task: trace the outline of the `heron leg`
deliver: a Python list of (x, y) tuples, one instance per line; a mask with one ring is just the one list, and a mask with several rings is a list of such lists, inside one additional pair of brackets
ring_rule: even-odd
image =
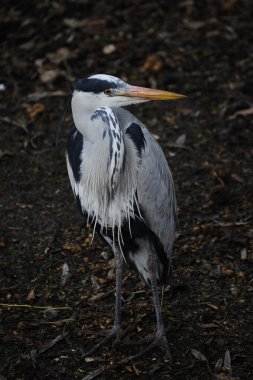
[(116, 278), (115, 301), (115, 310), (114, 323), (112, 328), (107, 334), (104, 339), (97, 344), (91, 349), (83, 354), (82, 358), (88, 357), (88, 356), (92, 355), (107, 343), (114, 338), (116, 343), (118, 341), (121, 335), (121, 296), (122, 282), (123, 262), (123, 258), (121, 253), (117, 247), (114, 248), (114, 253), (116, 273)]
[(158, 289), (156, 277), (156, 260), (153, 254), (149, 256), (149, 264), (151, 275), (150, 287), (152, 292), (155, 311), (157, 324), (157, 328), (156, 333), (154, 338), (149, 345), (137, 354), (126, 358), (122, 360), (122, 364), (131, 361), (135, 360), (152, 351), (155, 347), (159, 347), (159, 349), (162, 345), (165, 350), (167, 359), (172, 361), (170, 350), (167, 339), (165, 326), (163, 321), (160, 302)]
[(122, 280), (123, 262), (123, 258), (121, 253), (118, 248), (115, 248), (114, 251), (115, 260), (116, 276), (116, 283), (115, 304), (115, 310), (114, 325), (113, 327), (117, 329), (120, 328), (121, 324), (121, 300)]

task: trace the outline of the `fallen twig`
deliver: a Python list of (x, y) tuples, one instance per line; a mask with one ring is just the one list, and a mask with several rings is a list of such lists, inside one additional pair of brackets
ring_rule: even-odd
[(91, 380), (95, 378), (101, 374), (107, 367), (104, 366), (96, 370), (82, 378), (82, 380)]
[(31, 358), (34, 363), (37, 364), (37, 360), (40, 355), (51, 348), (56, 344), (62, 340), (66, 338), (67, 333), (63, 332), (63, 334), (59, 335), (54, 339), (40, 348), (38, 351), (35, 349), (31, 351)]
[(40, 309), (45, 309), (58, 310), (62, 310), (71, 309), (71, 307), (66, 306), (60, 307), (62, 306), (57, 307), (45, 306), (37, 306), (25, 304), (10, 304), (0, 303), (0, 307), (10, 307), (8, 308), (17, 307), (25, 308)]
[(18, 285), (11, 285), (13, 286), (5, 287), (0, 289), (0, 292), (4, 292), (7, 291), (12, 290), (18, 287)]
[(166, 143), (166, 146), (170, 148), (181, 149), (192, 151), (192, 148), (191, 148), (187, 146), (174, 143)]
[(76, 320), (73, 318), (67, 318), (69, 319), (65, 319), (53, 321), (40, 321), (36, 323), (22, 322), (20, 322), (20, 326), (25, 328), (30, 327), (36, 327), (42, 325), (56, 325), (67, 324)]

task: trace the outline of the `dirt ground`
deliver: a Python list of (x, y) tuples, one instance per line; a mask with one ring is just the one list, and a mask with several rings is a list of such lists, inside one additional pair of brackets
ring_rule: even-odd
[[(111, 1), (72, 0), (66, 1), (1, 1), (0, 18), (1, 49), (0, 74), (0, 167), (1, 171), (0, 234), (0, 379), (94, 379), (97, 369), (99, 379), (220, 379), (253, 379), (252, 296), (253, 230), (252, 226), (253, 56), (252, 6), (250, 1), (224, 0), (151, 1), (147, 0)], [(155, 320), (150, 293), (133, 271), (125, 270), (123, 293), (123, 325), (133, 327), (116, 348), (110, 343), (92, 358), (81, 360), (82, 351), (91, 347), (113, 323), (115, 281), (110, 251), (97, 237), (90, 246), (91, 232), (84, 227), (73, 198), (67, 176), (64, 153), (67, 133), (71, 126), (70, 114), (60, 144), (56, 148), (57, 121), (76, 79), (96, 73), (105, 73), (118, 76), (132, 84), (156, 87), (186, 94), (186, 101), (149, 103), (132, 107), (131, 111), (141, 119), (157, 137), (164, 150), (174, 177), (178, 202), (178, 223), (171, 282), (164, 289), (162, 308), (173, 358), (172, 364), (167, 361), (162, 350), (156, 350), (136, 362), (118, 366), (123, 358), (141, 349), (130, 343), (155, 332)], [(66, 284), (62, 284), (63, 267), (70, 269)]]

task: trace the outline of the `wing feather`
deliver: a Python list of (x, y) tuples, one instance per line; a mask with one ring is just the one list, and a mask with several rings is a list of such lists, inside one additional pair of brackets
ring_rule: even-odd
[(162, 150), (154, 138), (144, 126), (143, 131), (146, 141), (145, 149), (142, 154), (142, 161), (138, 175), (138, 183), (137, 187), (138, 199), (141, 207), (144, 211), (146, 221), (149, 227), (159, 238), (168, 257), (170, 257), (174, 241), (176, 212), (176, 200), (173, 179), (164, 154)]
[[(129, 112), (126, 110), (117, 108), (115, 111), (125, 132), (129, 131), (129, 126), (135, 124), (135, 127), (141, 128), (144, 137), (145, 143), (142, 148), (141, 157), (141, 162), (138, 173), (137, 189), (137, 193), (139, 204), (143, 212), (148, 227), (156, 234), (163, 246), (168, 259), (171, 257), (175, 233), (175, 228), (176, 212), (177, 206), (173, 179), (165, 156), (161, 148), (153, 136), (144, 125)], [(139, 143), (139, 130), (137, 138)]]

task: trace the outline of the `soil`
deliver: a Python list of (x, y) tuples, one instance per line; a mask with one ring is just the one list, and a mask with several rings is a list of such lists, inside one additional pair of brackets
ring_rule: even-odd
[[(252, 277), (253, 250), (252, 205), (253, 101), (252, 97), (253, 77), (252, 23), (253, 9), (250, 1), (224, 0), (151, 1), (147, 0), (109, 1), (74, 0), (64, 1), (12, 1), (1, 1), (0, 18), (1, 50), (0, 73), (0, 167), (1, 171), (0, 246), (0, 379), (91, 379), (97, 377), (101, 379), (253, 379), (252, 298), (253, 286)], [(91, 358), (81, 360), (82, 352), (98, 342), (113, 322), (115, 280), (110, 250), (96, 237), (92, 243), (92, 232), (85, 226), (75, 204), (67, 177), (65, 158), (66, 136), (72, 122), (69, 114), (60, 142), (56, 148), (57, 121), (76, 80), (96, 73), (105, 73), (118, 76), (132, 84), (167, 89), (187, 95), (187, 100), (172, 102), (155, 102), (131, 107), (131, 111), (141, 119), (157, 137), (164, 150), (174, 177), (178, 203), (178, 222), (171, 281), (164, 289), (162, 305), (173, 361), (168, 363), (161, 347), (135, 362), (119, 365), (122, 359), (139, 351), (144, 346), (136, 346), (131, 343), (155, 332), (155, 319), (150, 291), (129, 268), (125, 268), (123, 294), (123, 327), (132, 327), (129, 333), (116, 347), (109, 343)]]

